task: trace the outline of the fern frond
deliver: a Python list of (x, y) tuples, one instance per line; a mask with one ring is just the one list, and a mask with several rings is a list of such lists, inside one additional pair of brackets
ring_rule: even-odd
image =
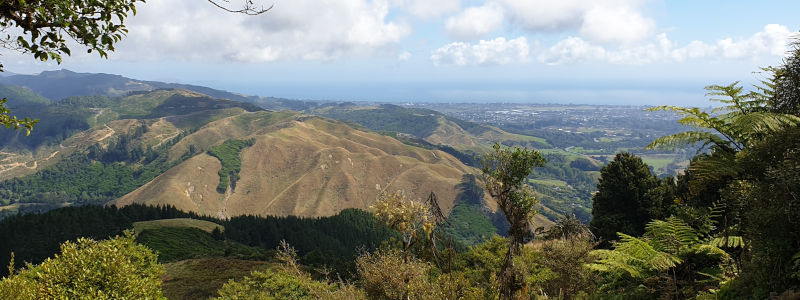
[(735, 154), (733, 153), (717, 151), (716, 155), (708, 157), (704, 159), (695, 161), (689, 166), (689, 170), (696, 176), (698, 184), (704, 184), (708, 182), (719, 180), (723, 178), (736, 175), (741, 171), (739, 165), (735, 163)]
[(722, 247), (731, 248), (740, 248), (744, 247), (744, 241), (742, 236), (728, 236), (727, 238), (723, 237), (718, 237), (711, 239), (708, 244), (710, 246), (722, 248)]
[(656, 220), (652, 221), (646, 225), (646, 236), (650, 238), (650, 243), (658, 250), (674, 254), (678, 254), (682, 249), (692, 246), (700, 241), (700, 237), (696, 230), (680, 219), (676, 217), (670, 217), (665, 220)]
[(754, 137), (775, 132), (780, 130), (789, 126), (795, 126), (800, 124), (800, 117), (787, 114), (778, 114), (766, 112), (755, 112), (747, 114), (739, 115), (732, 118), (732, 129), (741, 132), (743, 136)]
[(587, 265), (590, 269), (601, 272), (622, 272), (636, 278), (642, 278), (645, 271), (663, 271), (674, 267), (682, 262), (681, 259), (669, 253), (659, 251), (650, 244), (648, 240), (637, 238), (626, 234), (618, 233), (621, 241), (616, 243), (614, 250), (597, 250), (590, 252), (599, 259), (595, 263)]
[(723, 144), (727, 143), (724, 139), (714, 133), (701, 131), (688, 131), (661, 137), (655, 140), (644, 148), (649, 150), (656, 149), (674, 149), (682, 146), (691, 145), (702, 142), (705, 144)]

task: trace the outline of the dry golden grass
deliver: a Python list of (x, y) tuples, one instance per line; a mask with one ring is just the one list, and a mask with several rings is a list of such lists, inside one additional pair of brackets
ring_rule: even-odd
[(246, 214), (269, 215), (329, 216), (348, 208), (367, 209), (383, 190), (404, 190), (414, 198), (425, 199), (431, 191), (435, 192), (446, 214), (451, 208), (457, 192), (455, 188), (464, 174), (477, 172), (446, 153), (408, 146), (392, 138), (354, 129), (341, 122), (317, 117), (259, 112), (244, 114), (212, 122), (186, 138), (175, 147), (187, 147), (192, 143), (200, 144), (199, 148), (209, 147), (233, 138), (255, 138), (256, 143), (242, 152), (242, 169), (235, 189), (222, 194), (216, 191), (221, 166), (216, 159), (204, 154), (197, 155), (159, 176), (146, 185), (115, 201), (118, 206), (136, 202), (154, 205), (171, 204), (180, 209), (223, 218)]

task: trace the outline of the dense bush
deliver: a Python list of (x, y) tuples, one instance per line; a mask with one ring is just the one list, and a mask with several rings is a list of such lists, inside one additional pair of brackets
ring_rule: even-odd
[(158, 264), (156, 255), (146, 247), (136, 244), (131, 232), (124, 235), (100, 242), (89, 239), (79, 239), (75, 242), (67, 242), (61, 245), (60, 253), (53, 258), (45, 261), (39, 265), (30, 265), (18, 272), (0, 281), (0, 296), (4, 299), (162, 299), (160, 276), (164, 273), (164, 267)]

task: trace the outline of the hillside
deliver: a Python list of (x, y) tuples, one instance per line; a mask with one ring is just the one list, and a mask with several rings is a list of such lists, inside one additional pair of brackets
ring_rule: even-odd
[(179, 164), (138, 189), (109, 204), (126, 205), (132, 203), (157, 204), (172, 204), (180, 209), (223, 218), (245, 214), (274, 215), (327, 216), (347, 208), (367, 208), (381, 191), (402, 189), (421, 199), (433, 191), (438, 195), (445, 210), (449, 211), (456, 196), (454, 188), (460, 181), (463, 175), (474, 171), (447, 153), (409, 146), (389, 137), (354, 129), (346, 124), (328, 119), (297, 114), (265, 112), (252, 112), (239, 114), (209, 123), (176, 144), (171, 150), (176, 156), (192, 146), (205, 149), (230, 139), (254, 139), (254, 144), (241, 150), (241, 168), (238, 180), (222, 193), (216, 189), (220, 180), (219, 171), (223, 168), (219, 159), (205, 153), (198, 154)]
[[(154, 81), (140, 80), (112, 74), (98, 73), (80, 73), (64, 69), (52, 71), (44, 71), (39, 74), (33, 75), (16, 74), (0, 77), (0, 84), (8, 86), (15, 86), (40, 95), (39, 98), (52, 101), (58, 101), (68, 97), (83, 96), (92, 96), (121, 97), (133, 92), (147, 92), (162, 89), (177, 89), (190, 91), (203, 94), (213, 98), (218, 98), (244, 102), (253, 103), (265, 108), (275, 110), (304, 110), (317, 104), (310, 102), (270, 97), (249, 96), (202, 86)], [(14, 98), (17, 92), (12, 92), (8, 98)], [(4, 92), (0, 86), (0, 91)]]
[[(186, 90), (158, 90), (149, 92), (132, 92), (123, 97), (92, 96), (72, 97), (44, 106), (35, 114), (42, 119), (34, 138), (28, 139), (7, 131), (0, 168), (0, 192), (5, 196), (0, 205), (3, 214), (19, 211), (46, 210), (65, 205), (110, 203), (120, 205), (135, 203), (174, 205), (180, 209), (223, 218), (246, 214), (271, 215), (328, 216), (348, 208), (367, 209), (381, 191), (403, 189), (413, 197), (423, 199), (431, 192), (436, 192), (445, 212), (449, 211), (457, 196), (455, 188), (465, 174), (477, 172), (445, 152), (407, 145), (393, 138), (355, 128), (339, 121), (291, 112), (270, 112), (248, 103), (214, 98)], [(238, 147), (218, 148), (237, 140), (248, 142)]]
[(143, 131), (133, 146), (149, 148), (159, 145), (176, 136), (181, 132), (195, 128), (213, 120), (235, 113), (262, 110), (253, 104), (209, 97), (205, 95), (183, 90), (159, 90), (151, 92), (135, 93), (126, 97), (116, 98), (97, 96), (70, 97), (47, 105), (27, 106), (14, 110), (14, 114), (41, 119), (35, 128), (35, 133), (25, 137), (24, 133), (8, 130), (0, 131), (0, 180), (31, 174), (50, 166), (67, 157), (76, 150), (84, 150), (96, 143), (103, 147), (138, 128)]
[(509, 133), (492, 126), (465, 121), (449, 117), (437, 111), (420, 108), (405, 108), (397, 105), (385, 104), (377, 106), (360, 106), (345, 103), (340, 105), (328, 105), (308, 110), (308, 112), (335, 119), (355, 123), (375, 131), (404, 133), (422, 139), (426, 142), (435, 145), (447, 145), (462, 151), (469, 151), (480, 153), (486, 150), (495, 142), (505, 142), (522, 145), (529, 145), (537, 147), (549, 146), (544, 140), (534, 137)]

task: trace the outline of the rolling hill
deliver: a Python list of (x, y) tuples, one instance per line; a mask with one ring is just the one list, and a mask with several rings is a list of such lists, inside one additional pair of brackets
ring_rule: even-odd
[[(0, 204), (0, 210), (27, 208), (47, 209), (72, 204), (95, 204), (109, 202), (121, 206), (133, 203), (158, 205), (171, 204), (182, 210), (223, 218), (247, 214), (314, 217), (331, 215), (348, 208), (367, 209), (382, 191), (403, 189), (413, 197), (423, 199), (431, 192), (436, 192), (445, 212), (450, 211), (458, 192), (455, 188), (465, 174), (477, 172), (445, 152), (407, 145), (391, 137), (356, 128), (340, 121), (288, 111), (282, 112), (265, 111), (253, 104), (216, 98), (185, 90), (157, 90), (146, 92), (132, 92), (123, 97), (93, 96), (71, 97), (40, 107), (41, 120), (34, 139), (27, 139), (7, 130), (0, 164), (0, 192), (7, 197)], [(236, 141), (249, 141), (248, 145), (218, 153), (213, 150)], [(238, 164), (235, 169), (222, 164)]]
[(432, 191), (438, 195), (445, 210), (449, 211), (456, 196), (455, 188), (463, 175), (474, 171), (447, 153), (412, 147), (389, 137), (355, 129), (341, 122), (323, 118), (298, 114), (266, 112), (252, 112), (239, 114), (212, 122), (184, 138), (172, 148), (176, 155), (191, 146), (202, 148), (210, 147), (230, 139), (254, 139), (254, 144), (241, 150), (241, 169), (236, 180), (222, 193), (217, 188), (220, 179), (219, 172), (223, 166), (218, 158), (202, 153), (188, 159), (134, 191), (112, 202), (115, 206), (133, 203), (154, 204), (172, 204), (180, 209), (223, 218), (245, 214), (272, 215), (327, 216), (347, 208), (366, 209), (381, 191), (403, 189), (416, 198), (424, 198)]
[(386, 104), (375, 106), (361, 106), (346, 103), (338, 105), (321, 105), (317, 107), (308, 109), (306, 112), (357, 124), (378, 132), (396, 132), (411, 135), (433, 145), (446, 145), (462, 151), (481, 153), (489, 149), (492, 144), (499, 142), (520, 145), (529, 145), (537, 148), (550, 147), (545, 140), (539, 138), (509, 133), (492, 126), (465, 121), (450, 117), (433, 110), (418, 108), (407, 108), (390, 104)]

